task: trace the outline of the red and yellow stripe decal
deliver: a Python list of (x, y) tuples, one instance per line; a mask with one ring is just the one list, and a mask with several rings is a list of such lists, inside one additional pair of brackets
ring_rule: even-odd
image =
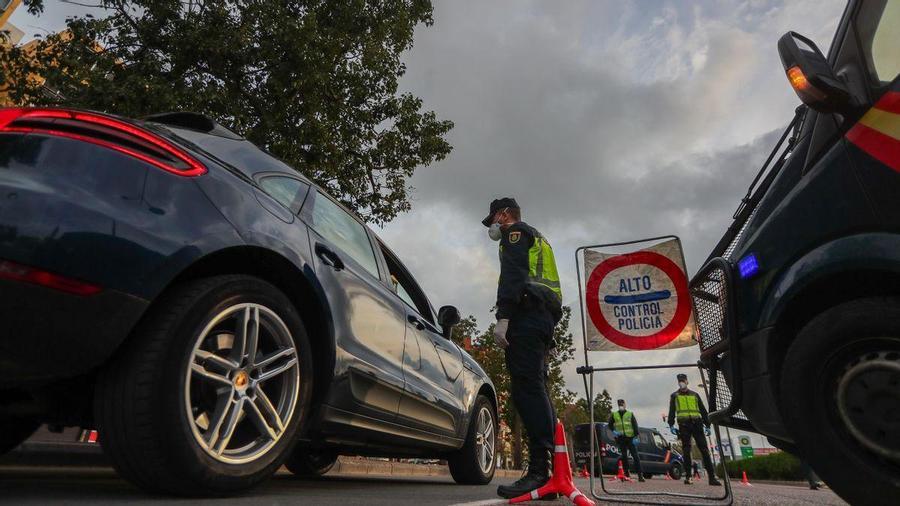
[(894, 91), (889, 91), (845, 134), (848, 140), (874, 158), (896, 171), (900, 172), (900, 92)]

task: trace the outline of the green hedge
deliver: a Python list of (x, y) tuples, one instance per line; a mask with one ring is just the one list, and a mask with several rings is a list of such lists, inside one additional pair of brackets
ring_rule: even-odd
[[(762, 480), (797, 481), (806, 480), (801, 468), (799, 459), (786, 452), (780, 452), (754, 458), (725, 462), (730, 477), (734, 479), (741, 479), (743, 471), (746, 471), (751, 483), (753, 479)], [(721, 475), (721, 463), (717, 472)]]

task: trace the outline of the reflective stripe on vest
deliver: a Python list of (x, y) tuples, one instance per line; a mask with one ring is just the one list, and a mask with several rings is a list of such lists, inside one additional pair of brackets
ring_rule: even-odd
[(701, 415), (697, 397), (693, 394), (686, 395), (676, 394), (676, 416), (678, 420), (687, 419), (694, 419), (701, 418)]
[(630, 438), (634, 436), (635, 434), (633, 423), (633, 415), (631, 411), (626, 411), (624, 417), (624, 422), (622, 416), (619, 411), (614, 411), (613, 416), (614, 422), (617, 430), (623, 432), (625, 436)]
[(559, 278), (554, 256), (551, 246), (539, 233), (537, 233), (533, 244), (529, 250), (529, 283), (540, 285), (549, 288), (562, 302), (562, 296)]

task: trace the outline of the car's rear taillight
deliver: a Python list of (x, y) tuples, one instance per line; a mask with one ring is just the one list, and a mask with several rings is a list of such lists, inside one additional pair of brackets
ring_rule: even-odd
[(135, 125), (113, 117), (96, 113), (75, 110), (54, 108), (0, 108), (0, 132), (38, 133), (75, 139), (103, 146), (136, 158), (169, 172), (182, 176), (198, 176), (206, 173), (207, 169), (203, 164), (169, 141), (150, 131)]
[(0, 279), (9, 279), (16, 281), (34, 284), (61, 291), (73, 294), (85, 296), (97, 294), (102, 290), (99, 286), (66, 277), (53, 273), (8, 261), (0, 260)]

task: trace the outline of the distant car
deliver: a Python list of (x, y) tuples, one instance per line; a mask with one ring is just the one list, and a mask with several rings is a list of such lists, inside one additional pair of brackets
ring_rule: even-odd
[(186, 495), (222, 495), (246, 489), (267, 478), (284, 463), (295, 473), (316, 476), (328, 471), (339, 454), (446, 459), (457, 482), (484, 484), (494, 477), (497, 405), (494, 387), (480, 365), (448, 338), (460, 315), (451, 305), (436, 311), (403, 263), (359, 218), (290, 167), (204, 116), (188, 113), (167, 113), (139, 121), (86, 111), (55, 108), (0, 109), (0, 317), (5, 331), (0, 342), (0, 375), (4, 380), (0, 405), (0, 454), (14, 448), (40, 425), (97, 427), (102, 447), (121, 475), (146, 489)]
[[(676, 480), (680, 479), (683, 473), (684, 466), (681, 454), (671, 448), (671, 444), (662, 437), (658, 430), (642, 427), (639, 431), (639, 442), (636, 447), (641, 460), (642, 470), (645, 478), (650, 478), (655, 475), (667, 475)], [(618, 470), (618, 462), (622, 458), (612, 432), (605, 422), (596, 422), (595, 444), (598, 444), (599, 452), (602, 456), (602, 473), (607, 474), (616, 474)], [(574, 460), (578, 471), (584, 468), (590, 469), (590, 424), (577, 424), (574, 429)], [(595, 476), (600, 476), (601, 462), (595, 454)], [(629, 455), (629, 466), (633, 466), (633, 460)]]

